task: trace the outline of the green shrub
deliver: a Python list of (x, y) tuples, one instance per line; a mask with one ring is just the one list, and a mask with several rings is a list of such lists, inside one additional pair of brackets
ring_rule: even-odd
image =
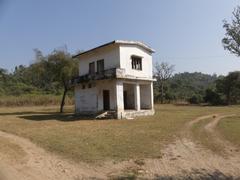
[(223, 101), (223, 97), (221, 97), (221, 95), (215, 91), (211, 89), (207, 89), (205, 92), (204, 100), (205, 102), (210, 104), (213, 105), (221, 105), (225, 104), (224, 99)]
[(202, 102), (202, 97), (199, 95), (191, 95), (193, 96), (188, 99), (188, 100), (190, 104), (198, 104)]

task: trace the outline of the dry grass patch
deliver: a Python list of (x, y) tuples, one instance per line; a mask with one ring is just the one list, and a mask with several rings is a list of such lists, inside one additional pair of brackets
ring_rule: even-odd
[(237, 117), (230, 117), (222, 119), (219, 123), (217, 127), (217, 129), (222, 135), (226, 139), (239, 147), (240, 147), (240, 116), (235, 116)]
[(73, 108), (68, 108), (68, 113), (62, 114), (56, 113), (57, 107), (40, 107), (6, 108), (0, 108), (0, 130), (12, 133), (29, 139), (33, 142), (50, 151), (71, 159), (76, 161), (95, 162), (101, 162), (105, 160), (114, 160), (114, 161), (131, 159), (152, 158), (157, 158), (162, 156), (161, 151), (164, 146), (172, 142), (178, 136), (185, 126), (185, 123), (199, 116), (228, 111), (236, 112), (239, 107), (210, 107), (188, 106), (160, 105), (156, 105), (155, 109), (157, 113), (153, 116), (137, 118), (133, 120), (89, 120), (82, 118), (75, 117), (70, 113)]
[[(53, 105), (57, 105), (61, 103), (61, 99), (62, 97), (63, 96), (59, 95), (60, 96), (48, 95), (30, 94), (29, 95), (13, 96), (0, 96), (0, 107), (8, 107), (27, 106), (36, 106)], [(73, 105), (74, 103), (74, 99), (66, 95), (65, 104), (69, 105)]]
[(9, 161), (9, 160), (12, 161), (16, 161), (23, 160), (23, 158), (24, 158), (26, 154), (24, 150), (22, 150), (22, 148), (18, 145), (17, 145), (14, 143), (10, 141), (9, 140), (9, 139), (1, 137), (0, 140), (0, 145), (1, 143), (0, 150), (0, 159), (1, 159)]

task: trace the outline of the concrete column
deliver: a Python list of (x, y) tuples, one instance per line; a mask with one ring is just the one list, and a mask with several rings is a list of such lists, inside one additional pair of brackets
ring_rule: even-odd
[(117, 115), (117, 119), (121, 119), (123, 118), (124, 108), (124, 104), (123, 89), (123, 82), (118, 80), (116, 82), (116, 107)]
[(150, 87), (151, 92), (150, 90), (151, 96), (151, 109), (154, 109), (154, 97), (153, 86), (153, 82), (151, 82)]
[(141, 107), (140, 100), (140, 86), (137, 82), (137, 84), (135, 84), (134, 88), (134, 92), (135, 106), (135, 110), (140, 111), (140, 105)]

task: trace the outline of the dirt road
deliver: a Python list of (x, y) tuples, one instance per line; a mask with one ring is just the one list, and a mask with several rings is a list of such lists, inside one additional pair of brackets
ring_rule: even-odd
[[(106, 162), (100, 166), (95, 166), (83, 163), (76, 164), (55, 155), (51, 154), (24, 138), (20, 137), (0, 131), (0, 138), (6, 138), (10, 142), (19, 146), (25, 153), (24, 157), (20, 161), (10, 155), (6, 159), (6, 153), (0, 152), (0, 180), (40, 180), (44, 179), (49, 180), (65, 180), (67, 179), (72, 180), (97, 178), (100, 179), (106, 179), (110, 177), (143, 177), (148, 179), (179, 178), (229, 179), (234, 178), (240, 178), (240, 154), (237, 148), (230, 143), (222, 139), (218, 133), (214, 130), (219, 121), (226, 116), (215, 114), (196, 118), (187, 124), (183, 134), (178, 137), (177, 137), (175, 142), (165, 147), (162, 152), (162, 156), (156, 159), (146, 159), (139, 161), (130, 160), (118, 163)], [(194, 124), (207, 119), (210, 121), (203, 127), (205, 131), (212, 134), (215, 138), (217, 143), (221, 143), (226, 153), (223, 155), (216, 154), (196, 143), (191, 139), (184, 135), (185, 134), (190, 132), (190, 130)]]
[(12, 143), (14, 143), (21, 147), (26, 154), (22, 161), (17, 161), (13, 158), (8, 158), (7, 160), (3, 157), (6, 155), (0, 152), (0, 156), (1, 162), (0, 166), (5, 168), (0, 168), (2, 172), (1, 172), (4, 179), (15, 180), (13, 179), (24, 180), (40, 180), (44, 179), (49, 180), (53, 180), (80, 179), (94, 177), (106, 178), (103, 175), (93, 168), (88, 168), (88, 165), (84, 164), (85, 165), (71, 163), (59, 157), (52, 154), (46, 152), (46, 151), (32, 143), (28, 140), (17, 136), (0, 131), (0, 137), (7, 138)]
[[(163, 157), (159, 160), (147, 160), (147, 169), (153, 173), (157, 172), (158, 177), (177, 177), (188, 178), (217, 179), (240, 179), (240, 154), (237, 148), (235, 147), (229, 142), (220, 138), (220, 137), (215, 130), (217, 124), (221, 119), (234, 115), (220, 115), (214, 114), (211, 115), (199, 117), (193, 120), (186, 125), (185, 131), (190, 131), (191, 127), (196, 123), (203, 120), (210, 119), (208, 123), (204, 127), (205, 130), (213, 134), (216, 141), (221, 144), (225, 153), (224, 155), (217, 154), (207, 149), (187, 138), (183, 136), (178, 137), (176, 141), (172, 144), (167, 146), (163, 153)], [(186, 135), (186, 132), (182, 133)]]

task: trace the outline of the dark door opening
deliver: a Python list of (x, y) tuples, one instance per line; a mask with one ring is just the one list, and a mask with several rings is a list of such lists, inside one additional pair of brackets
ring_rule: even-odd
[(103, 109), (106, 110), (110, 110), (110, 94), (109, 90), (103, 90)]
[(127, 109), (127, 91), (124, 91), (124, 109)]

